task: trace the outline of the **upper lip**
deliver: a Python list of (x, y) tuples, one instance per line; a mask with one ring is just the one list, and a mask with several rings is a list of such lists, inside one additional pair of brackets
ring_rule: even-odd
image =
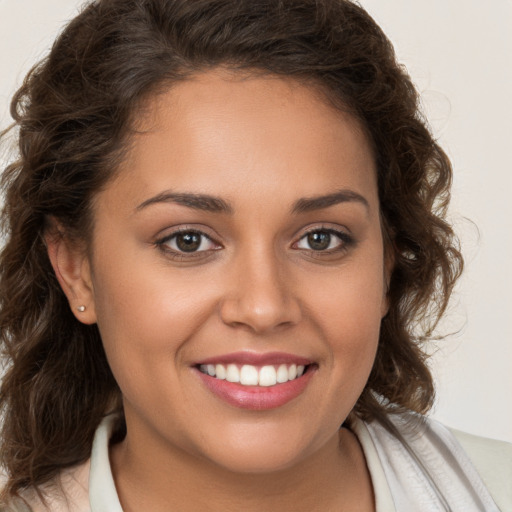
[(314, 362), (309, 359), (297, 355), (281, 352), (275, 352), (259, 353), (243, 351), (210, 357), (197, 362), (196, 365), (219, 364), (231, 364), (260, 366), (284, 364), (293, 364), (306, 366)]

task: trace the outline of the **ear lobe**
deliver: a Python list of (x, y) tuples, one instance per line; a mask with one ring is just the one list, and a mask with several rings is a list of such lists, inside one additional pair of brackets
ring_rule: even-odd
[(85, 324), (92, 324), (96, 322), (96, 317), (94, 299), (94, 292), (92, 284), (89, 260), (85, 252), (68, 238), (60, 227), (55, 225), (44, 235), (49, 258), (59, 283), (69, 302), (72, 312), (79, 321)]

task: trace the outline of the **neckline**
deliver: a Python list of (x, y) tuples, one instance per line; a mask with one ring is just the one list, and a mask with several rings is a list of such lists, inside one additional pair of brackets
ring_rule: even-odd
[[(104, 418), (96, 430), (92, 448), (90, 463), (89, 488), (90, 512), (123, 512), (119, 499), (111, 469), (109, 457), (109, 444), (116, 418), (115, 413)], [(385, 476), (383, 468), (366, 424), (360, 418), (353, 418), (347, 426), (355, 435), (362, 448), (371, 479), (374, 492), (376, 512), (396, 512), (390, 489)]]

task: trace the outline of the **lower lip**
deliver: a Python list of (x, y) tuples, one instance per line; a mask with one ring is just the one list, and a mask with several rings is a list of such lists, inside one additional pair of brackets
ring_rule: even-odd
[(257, 386), (244, 386), (238, 383), (233, 383), (228, 381), (215, 378), (205, 374), (196, 369), (197, 372), (202, 381), (211, 392), (229, 404), (238, 408), (253, 410), (266, 410), (281, 407), (299, 396), (305, 389), (315, 372), (313, 368), (309, 368), (302, 376), (288, 382), (267, 387)]

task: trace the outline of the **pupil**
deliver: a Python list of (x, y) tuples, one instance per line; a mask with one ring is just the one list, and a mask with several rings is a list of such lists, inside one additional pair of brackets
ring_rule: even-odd
[(324, 250), (328, 248), (330, 244), (331, 240), (331, 236), (329, 232), (318, 231), (320, 232), (315, 232), (308, 234), (308, 243), (311, 248), (315, 250)]
[(177, 246), (181, 251), (188, 252), (192, 252), (196, 251), (199, 247), (201, 242), (201, 235), (194, 233), (185, 233), (177, 235), (176, 242)]

